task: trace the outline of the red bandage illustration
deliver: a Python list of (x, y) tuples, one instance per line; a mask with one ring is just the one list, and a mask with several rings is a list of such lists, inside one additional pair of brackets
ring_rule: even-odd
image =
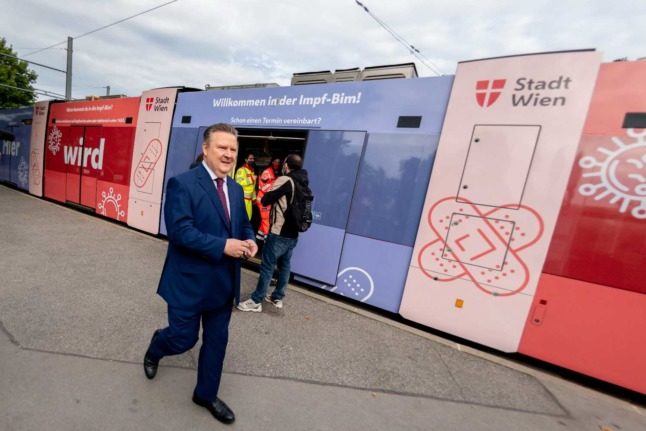
[(497, 296), (508, 296), (521, 292), (528, 284), (530, 278), (529, 270), (523, 259), (521, 252), (536, 243), (543, 234), (543, 220), (536, 211), (524, 205), (510, 204), (484, 212), (470, 202), (461, 202), (456, 204), (456, 197), (447, 197), (435, 203), (431, 208), (428, 215), (428, 222), (435, 238), (421, 249), (417, 257), (419, 267), (424, 275), (436, 281), (449, 282), (458, 279), (468, 279), (474, 283), (477, 288), (486, 293)]
[(134, 174), (134, 183), (139, 188), (143, 187), (147, 182), (153, 171), (158, 160), (160, 159), (162, 151), (162, 142), (158, 139), (152, 139), (147, 146), (137, 164), (137, 167)]

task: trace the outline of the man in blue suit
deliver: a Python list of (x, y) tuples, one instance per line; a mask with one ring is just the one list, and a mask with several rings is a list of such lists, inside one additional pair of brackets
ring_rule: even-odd
[(242, 188), (228, 176), (236, 164), (238, 147), (236, 128), (221, 123), (210, 126), (204, 132), (202, 165), (168, 180), (164, 213), (168, 234), (168, 250), (157, 293), (168, 303), (168, 327), (156, 330), (144, 358), (144, 372), (149, 379), (155, 378), (161, 357), (183, 353), (191, 348), (197, 343), (201, 319), (203, 330), (202, 337), (203, 341), (199, 356), (197, 384), (193, 394), (193, 402), (209, 410), (214, 417), (224, 423), (232, 423), (235, 419), (233, 411), (217, 396), (228, 337), (228, 327), (234, 302), (239, 303), (240, 277), (240, 259), (254, 256), (257, 251), (254, 234), (245, 210)]

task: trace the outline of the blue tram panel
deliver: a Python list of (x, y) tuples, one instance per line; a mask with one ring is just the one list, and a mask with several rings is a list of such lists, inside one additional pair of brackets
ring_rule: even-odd
[[(305, 167), (309, 172), (314, 196), (314, 223), (309, 231), (301, 235), (292, 262), (292, 269), (298, 280), (392, 311), (398, 310), (418, 224), (453, 80), (451, 76), (430, 78), (382, 80), (285, 87), (221, 90), (179, 93), (172, 127), (165, 179), (187, 170), (199, 152), (204, 128), (219, 121), (229, 123), (247, 134), (262, 130), (300, 132), (305, 138), (303, 146)], [(166, 233), (162, 217), (161, 233)]]
[(6, 109), (0, 110), (0, 182), (10, 183), (23, 190), (28, 191), (29, 185), (29, 160), (31, 129), (31, 121), (33, 113), (33, 108), (27, 106), (26, 108)]

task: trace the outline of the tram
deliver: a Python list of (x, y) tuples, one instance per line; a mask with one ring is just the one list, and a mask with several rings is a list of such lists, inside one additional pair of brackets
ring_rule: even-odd
[(32, 111), (29, 193), (84, 208), (154, 235), (167, 233), (162, 210), (167, 179), (188, 169), (201, 150), (203, 130), (214, 122), (229, 122), (239, 130), (239, 165), (248, 152), (254, 153), (260, 169), (290, 153), (302, 154), (315, 197), (313, 226), (301, 236), (291, 262), (295, 280), (400, 315), (404, 318), (505, 352), (517, 352), (646, 394), (646, 387), (646, 231), (646, 61), (601, 63), (598, 51), (580, 50), (483, 59), (458, 63), (455, 75), (423, 78), (330, 82), (282, 87), (230, 88), (190, 91), (181, 87), (148, 90), (139, 97), (76, 102), (37, 102)]

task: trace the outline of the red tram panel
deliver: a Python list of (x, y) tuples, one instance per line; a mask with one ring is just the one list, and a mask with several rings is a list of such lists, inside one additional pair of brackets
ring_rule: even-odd
[(646, 394), (646, 282), (646, 125), (630, 120), (646, 113), (646, 61), (609, 63), (602, 65), (567, 190), (544, 269), (525, 328), (519, 352), (641, 392)]
[(121, 221), (126, 221), (129, 192), (131, 158), (140, 99), (138, 96), (132, 98), (106, 99), (91, 101), (56, 103), (51, 106), (45, 145), (45, 158), (44, 193), (45, 197), (62, 202), (77, 204), (94, 209), (96, 213)]

